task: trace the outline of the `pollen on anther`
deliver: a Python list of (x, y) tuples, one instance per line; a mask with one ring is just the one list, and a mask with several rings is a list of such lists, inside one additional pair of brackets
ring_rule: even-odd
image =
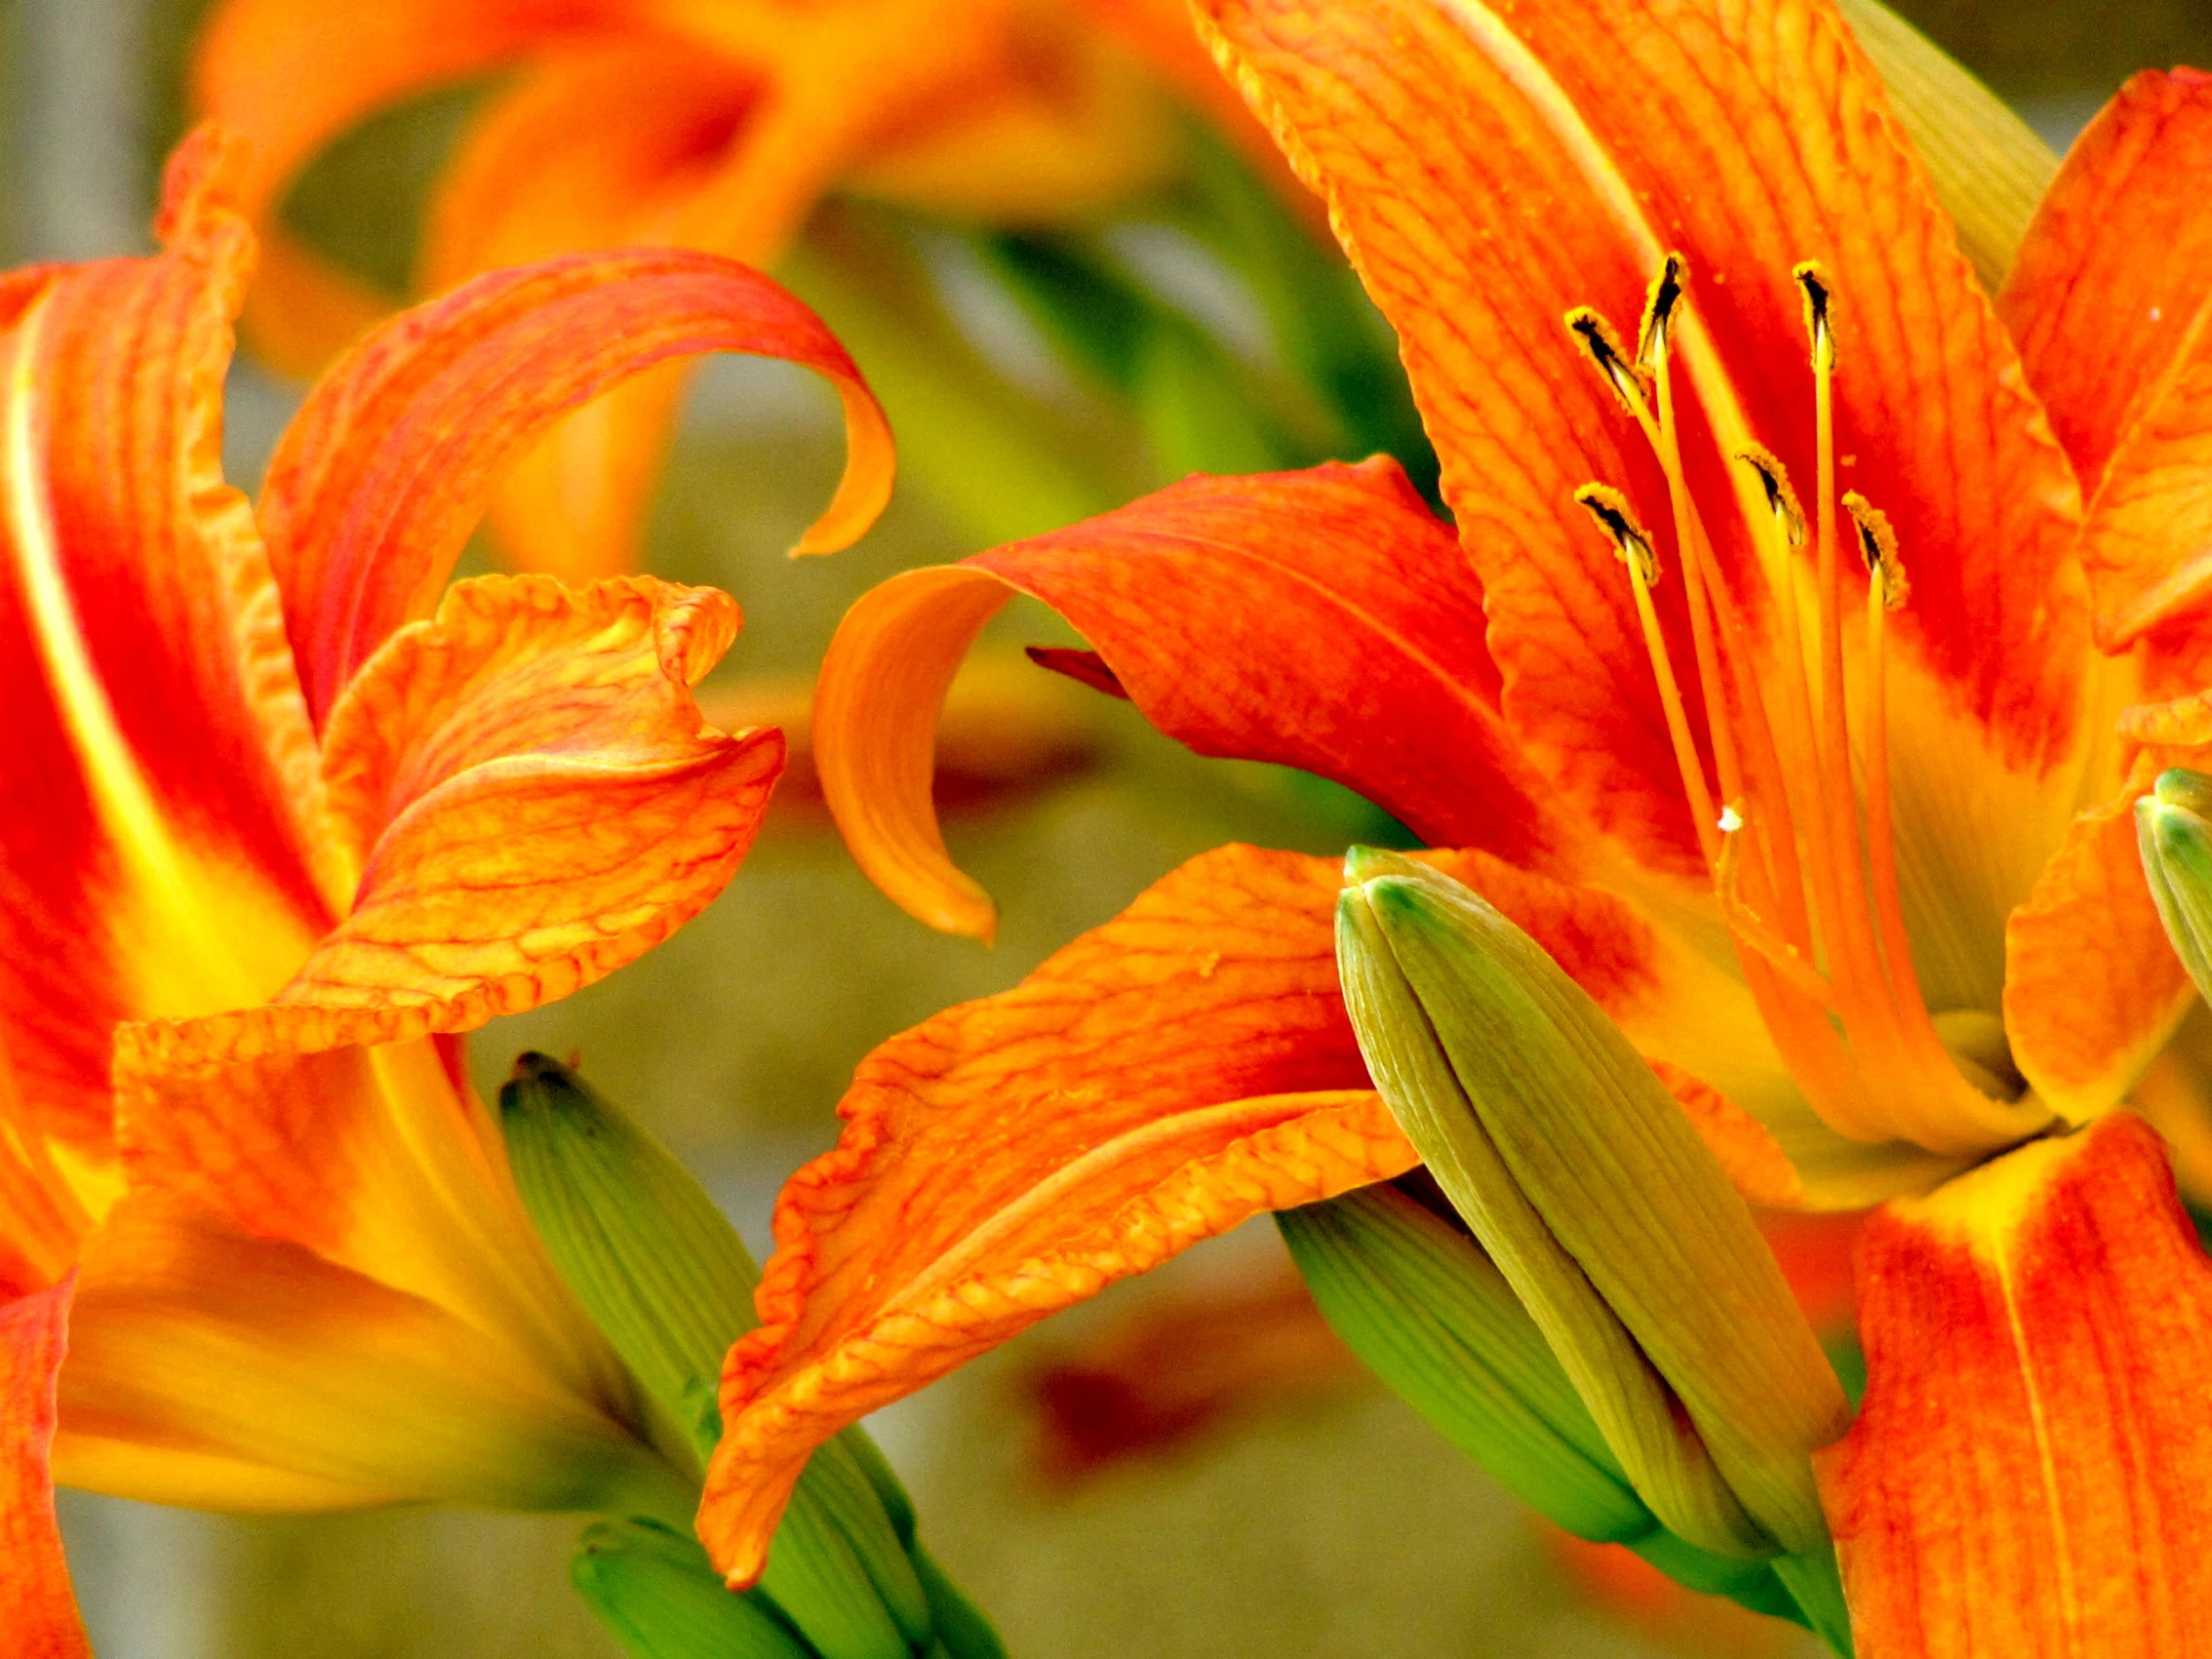
[(1909, 597), (1910, 585), (1899, 552), (1897, 536), (1886, 514), (1856, 490), (1842, 496), (1842, 504), (1853, 520), (1859, 536), (1862, 555), (1872, 580), (1880, 582), (1883, 608), (1889, 611), (1901, 610)]
[(1831, 315), (1831, 289), (1823, 269), (1816, 262), (1804, 262), (1795, 267), (1792, 274), (1801, 289), (1804, 317), (1816, 369), (1833, 366), (1835, 359), (1835, 345)]
[(1670, 344), (1672, 319), (1685, 290), (1688, 273), (1685, 259), (1678, 252), (1669, 252), (1663, 259), (1659, 272), (1651, 283), (1639, 328), (1636, 361), (1638, 365), (1648, 368), (1658, 364)]
[(1660, 574), (1655, 548), (1649, 536), (1635, 520), (1626, 497), (1609, 486), (1592, 481), (1575, 490), (1574, 500), (1588, 512), (1614, 544), (1617, 555), (1628, 564), (1646, 588), (1656, 584)]
[(1581, 306), (1569, 311), (1565, 318), (1566, 325), (1576, 336), (1624, 408), (1633, 415), (1642, 399), (1643, 388), (1636, 368), (1625, 355), (1619, 338), (1605, 318), (1589, 306)]
[(1733, 834), (1742, 830), (1745, 823), (1744, 817), (1734, 804), (1724, 806), (1717, 820), (1717, 827), (1724, 834)]
[(1769, 508), (1782, 528), (1788, 545), (1793, 548), (1802, 547), (1806, 541), (1807, 522), (1786, 471), (1779, 459), (1763, 447), (1752, 445), (1736, 452), (1735, 458), (1748, 466), (1758, 475), (1763, 487)]

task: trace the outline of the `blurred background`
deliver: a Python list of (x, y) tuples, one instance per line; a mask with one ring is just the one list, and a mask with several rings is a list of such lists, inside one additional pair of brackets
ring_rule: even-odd
[[(794, 564), (782, 555), (830, 492), (842, 458), (833, 399), (800, 370), (722, 361), (695, 378), (644, 535), (648, 569), (734, 592), (749, 623), (705, 696), (724, 720), (804, 724), (808, 679), (846, 604), (881, 577), (1109, 507), (1195, 466), (1237, 470), (1393, 448), (1423, 476), (1385, 338), (1304, 214), (1226, 130), (1159, 85), (1148, 92), (1172, 141), (1118, 199), (1074, 221), (976, 223), (880, 189), (831, 197), (778, 268), (840, 331), (886, 398), (907, 466), (892, 512), (854, 552)], [(1178, 1656), (1800, 1654), (1787, 1627), (1673, 1599), (1535, 1523), (1317, 1332), (1270, 1228), (1257, 1225), (1052, 1323), (869, 1423), (916, 1496), (929, 1544), (1024, 1659)], [(491, 1090), (523, 1047), (579, 1058), (589, 1078), (660, 1132), (765, 1254), (773, 1194), (788, 1172), (834, 1141), (833, 1107), (854, 1062), (874, 1043), (952, 1002), (1001, 989), (1189, 855), (1233, 837), (1324, 852), (1391, 830), (1360, 802), (1280, 770), (1202, 761), (1147, 730), (1130, 707), (1029, 667), (1014, 648), (1071, 639), (1025, 601), (1001, 618), (947, 719), (945, 803), (951, 850), (1001, 901), (1004, 929), (992, 948), (929, 933), (859, 877), (798, 767), (761, 841), (728, 894), (668, 944), (598, 987), (475, 1037), (479, 1087)], [(103, 1659), (611, 1658), (616, 1649), (564, 1587), (574, 1520), (406, 1511), (284, 1520), (212, 1517), (65, 1494), (65, 1522), (89, 1621)], [(4, 0), (0, 242), (10, 263), (145, 251), (160, 159), (187, 122), (184, 75), (203, 0)], [(2212, 59), (2212, 13), (2197, 0), (1916, 0), (1899, 8), (1981, 75), (2060, 148), (2131, 70)], [(418, 261), (423, 209), (440, 166), (496, 82), (471, 81), (379, 111), (302, 173), (283, 210), (292, 231), (368, 280), (402, 290)], [(297, 387), (246, 356), (232, 377), (228, 447), (233, 479), (251, 488)]]

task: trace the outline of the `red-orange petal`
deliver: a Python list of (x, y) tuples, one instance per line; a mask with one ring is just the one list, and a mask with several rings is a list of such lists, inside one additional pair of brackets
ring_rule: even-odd
[(0, 344), (0, 701), (8, 726), (0, 779), (0, 1034), (20, 1093), (19, 1122), (96, 1150), (107, 1135), (108, 1032), (118, 1018), (190, 1013), (274, 991), (328, 920), (328, 873), (303, 827), (316, 761), (271, 575), (246, 502), (221, 476), (222, 391), (235, 309), (251, 259), (250, 235), (226, 199), (236, 149), (205, 133), (182, 146), (168, 174), (160, 256), (62, 268), (0, 289), (10, 326)]
[(863, 869), (910, 911), (951, 931), (988, 932), (989, 900), (950, 864), (935, 827), (928, 764), (937, 708), (977, 628), (1014, 591), (1050, 604), (1088, 640), (1151, 723), (1203, 754), (1276, 762), (1329, 776), (1377, 802), (1432, 843), (1482, 847), (1532, 867), (1563, 868), (1575, 861), (1574, 834), (1498, 717), (1479, 586), (1455, 545), (1389, 459), (1381, 459), (1250, 478), (1194, 477), (1112, 513), (940, 568), (891, 579), (853, 606), (825, 660), (813, 733), (826, 794)]
[(2212, 581), (2212, 227), (2202, 209), (2203, 183), (2212, 167), (2212, 77), (2184, 69), (2143, 72), (2128, 83), (2076, 142), (2036, 215), (1998, 302), (2020, 345), (2024, 366), (2091, 496), (2081, 551), (2093, 592), (2100, 643), (2116, 650), (2166, 618), (2201, 602)]
[(2159, 1659), (2196, 1650), (2212, 1620), (2212, 1272), (2176, 1196), (2162, 1143), (2141, 1121), (2121, 1114), (2063, 1140), (2035, 1142), (1919, 1200), (1895, 1202), (1868, 1223), (1858, 1260), (1870, 1383), (1860, 1417), (1845, 1441), (1817, 1458), (1861, 1652), (1868, 1659), (1944, 1659), (1971, 1653), (2042, 1659)]
[(661, 250), (572, 257), (479, 278), (456, 292), (394, 317), (361, 342), (312, 391), (273, 456), (260, 500), (260, 519), (284, 596), (285, 619), (316, 723), (325, 722), (346, 681), (395, 628), (428, 612), (505, 462), (568, 410), (641, 370), (686, 354), (734, 350), (786, 358), (822, 372), (844, 402), (849, 458), (837, 494), (798, 547), (800, 552), (832, 551), (862, 534), (887, 499), (892, 473), (891, 442), (882, 413), (850, 359), (813, 312), (764, 276), (711, 255)]
[(2003, 1018), (2014, 1061), (2042, 1101), (2074, 1122), (2083, 1121), (2115, 1105), (2173, 1031), (2197, 996), (2157, 914), (2141, 867), (2133, 804), (2151, 788), (2159, 762), (2145, 755), (2113, 797), (2078, 815), (2027, 898), (2006, 918)]
[(1665, 252), (1687, 256), (1690, 317), (1676, 332), (1674, 380), (1685, 401), (1689, 475), (1725, 564), (1747, 558), (1727, 455), (1749, 439), (1778, 453), (1803, 486), (1815, 475), (1812, 379), (1793, 266), (1816, 260), (1831, 285), (1840, 347), (1836, 417), (1847, 482), (1885, 506), (1914, 565), (1915, 596), (1896, 626), (2003, 763), (2034, 770), (2073, 745), (2086, 604), (2070, 553), (2079, 500), (2065, 460), (2019, 381), (2012, 351), (1887, 106), (1880, 82), (1827, 0), (1651, 5), (1647, 0), (1455, 1), (1201, 0), (1201, 20), (1304, 176), (1327, 197), (1341, 238), (1400, 339), (1463, 541), (1484, 580), (1505, 716), (1581, 810), (1650, 860), (1687, 859), (1689, 829), (1625, 578), (1570, 498), (1589, 479), (1624, 487), (1667, 544), (1667, 494), (1634, 429), (1562, 327), (1569, 307), (1593, 304), (1631, 332)]
[(92, 1651), (79, 1617), (56, 1519), (49, 1459), (55, 1428), (56, 1376), (65, 1351), (71, 1282), (0, 1306), (0, 1627), (10, 1659), (91, 1659)]

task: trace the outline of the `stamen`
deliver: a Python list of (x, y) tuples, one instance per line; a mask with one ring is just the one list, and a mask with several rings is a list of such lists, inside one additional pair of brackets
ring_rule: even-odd
[(1835, 364), (1835, 349), (1830, 310), (1831, 291), (1825, 274), (1816, 262), (1804, 262), (1795, 267), (1792, 274), (1801, 288), (1805, 321), (1811, 345), (1813, 367), (1821, 373), (1831, 371)]
[(1687, 278), (1687, 265), (1680, 253), (1670, 252), (1663, 259), (1660, 272), (1651, 284), (1639, 329), (1636, 363), (1648, 370), (1665, 355), (1674, 311), (1683, 294)]
[(1903, 914), (1895, 856), (1887, 752), (1885, 621), (1887, 614), (1905, 604), (1908, 585), (1895, 533), (1886, 515), (1856, 491), (1847, 493), (1842, 502), (1855, 522), (1870, 572), (1866, 617), (1864, 762), (1870, 866), (1883, 951), (1896, 998), (1903, 1011), (1925, 1010)]
[(1640, 417), (1645, 413), (1644, 388), (1637, 369), (1625, 356), (1618, 337), (1609, 323), (1595, 309), (1585, 306), (1568, 311), (1565, 319), (1567, 327), (1574, 333), (1609, 385), (1625, 410)]
[(1910, 585), (1899, 554), (1896, 534), (1886, 515), (1856, 490), (1844, 494), (1843, 505), (1855, 522), (1872, 583), (1879, 589), (1882, 608), (1887, 611), (1901, 610), (1909, 597)]
[(1719, 852), (1717, 823), (1712, 797), (1695, 744), (1650, 591), (1660, 572), (1650, 536), (1635, 521), (1626, 498), (1613, 488), (1593, 481), (1575, 490), (1574, 500), (1585, 509), (1614, 544), (1617, 553), (1630, 572), (1633, 597), (1658, 688), (1676, 762), (1689, 802), (1708, 868), (1716, 867)]
[(1637, 579), (1648, 587), (1658, 581), (1660, 572), (1654, 547), (1648, 535), (1634, 520), (1629, 503), (1619, 491), (1600, 483), (1591, 482), (1575, 491), (1574, 500), (1593, 516), (1615, 544), (1617, 556), (1635, 572)]
[(1734, 458), (1750, 467), (1760, 479), (1769, 507), (1782, 531), (1786, 545), (1793, 550), (1804, 547), (1807, 534), (1807, 524), (1796, 494), (1779, 459), (1762, 447), (1753, 444), (1737, 452)]

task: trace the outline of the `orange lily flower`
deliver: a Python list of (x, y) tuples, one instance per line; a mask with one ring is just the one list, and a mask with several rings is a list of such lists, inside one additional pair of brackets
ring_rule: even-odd
[[(692, 1500), (628, 1380), (537, 1244), (509, 1175), (498, 1130), (468, 1085), (458, 1033), (585, 985), (645, 951), (716, 896), (746, 853), (783, 761), (780, 734), (707, 725), (691, 695), (740, 626), (727, 595), (636, 576), (569, 590), (540, 575), (444, 584), (503, 456), (598, 388), (680, 352), (771, 352), (822, 371), (845, 400), (855, 445), (844, 485), (809, 541), (835, 546), (864, 529), (888, 490), (888, 433), (857, 372), (813, 314), (757, 273), (693, 252), (578, 258), (489, 276), (377, 329), (307, 396), (252, 504), (220, 476), (221, 392), (254, 242), (233, 195), (238, 147), (203, 131), (171, 163), (156, 257), (33, 270), (5, 279), (0, 351), (0, 699), (9, 716), (0, 801), (0, 1298), (9, 1301), (0, 1403), (7, 1536), (43, 1527), (44, 1378), (59, 1350), (58, 1282), (77, 1274), (53, 1467), (66, 1482), (167, 1502), (276, 1509), (426, 1500), (683, 1515)], [(0, 1608), (43, 1594), (49, 1548), (0, 1554)]]
[[(1180, 0), (416, 0), (341, 11), (297, 0), (229, 0), (213, 16), (194, 63), (192, 98), (199, 111), (256, 141), (242, 199), (269, 251), (247, 317), (259, 345), (278, 363), (305, 373), (384, 307), (379, 295), (284, 233), (277, 210), (299, 171), (357, 121), (408, 97), (497, 71), (515, 74), (468, 128), (428, 214), (419, 279), (434, 292), (484, 271), (580, 250), (668, 243), (767, 266), (775, 263), (824, 194), (839, 186), (952, 215), (1006, 222), (1064, 221), (1121, 200), (1163, 172), (1175, 138), (1161, 80), (1175, 86), (1272, 162), (1272, 148), (1210, 66)], [(521, 566), (573, 578), (634, 569), (645, 504), (665, 446), (682, 378), (671, 371), (633, 383), (561, 426), (496, 498), (492, 523)]]
[[(1057, 609), (1096, 649), (1080, 667), (1197, 751), (1287, 763), (1334, 777), (1391, 811), (1576, 977), (1656, 1068), (1750, 1197), (1811, 1208), (1862, 1208), (2116, 1109), (2193, 996), (2145, 890), (2129, 811), (2170, 743), (2201, 732), (2154, 701), (2207, 678), (2201, 543), (2212, 235), (2192, 206), (2212, 140), (2212, 83), (2183, 71), (2130, 84), (2059, 172), (1993, 303), (1860, 41), (1829, 0), (1574, 0), (1505, 9), (1473, 0), (1201, 0), (1214, 47), (1314, 188), (1401, 344), (1457, 526), (1439, 525), (1388, 462), (1184, 483), (1088, 523), (884, 583), (849, 614), (823, 672), (816, 737), (826, 791), (858, 857), (890, 895), (935, 926), (987, 936), (990, 901), (949, 862), (927, 805), (933, 704), (978, 628), (1018, 591)], [(1016, 988), (893, 1038), (859, 1067), (842, 1144), (786, 1189), (757, 1332), (733, 1351), (703, 1533), (737, 1579), (750, 1575), (806, 1446), (1057, 1309), (1253, 1214), (1394, 1175), (1413, 1160), (1361, 1068), (1331, 961), (1336, 862), (1229, 846), (1181, 868)], [(2066, 1508), (2012, 1434), (1975, 1488), (1880, 1484), (1859, 1512), (1865, 1526), (2001, 1531), (2026, 1503)], [(2150, 1448), (2209, 1431), (2170, 1389), (2115, 1432), (2135, 1452), (2099, 1469), (2141, 1514), (2201, 1511)], [(2142, 1289), (2078, 1253), (2082, 1304), (2143, 1320)], [(1951, 1455), (1998, 1394), (1961, 1385), (1925, 1456)], [(1922, 1652), (1923, 1632), (1880, 1613), (1866, 1651)], [(2127, 1363), (2077, 1334), (2050, 1339), (2068, 1368)], [(1896, 1608), (1859, 1583), (1884, 1557), (1846, 1547), (1854, 1601)], [(1879, 1370), (1896, 1304), (1877, 1296), (1864, 1315)], [(2014, 1317), (2055, 1319), (2054, 1289)]]

